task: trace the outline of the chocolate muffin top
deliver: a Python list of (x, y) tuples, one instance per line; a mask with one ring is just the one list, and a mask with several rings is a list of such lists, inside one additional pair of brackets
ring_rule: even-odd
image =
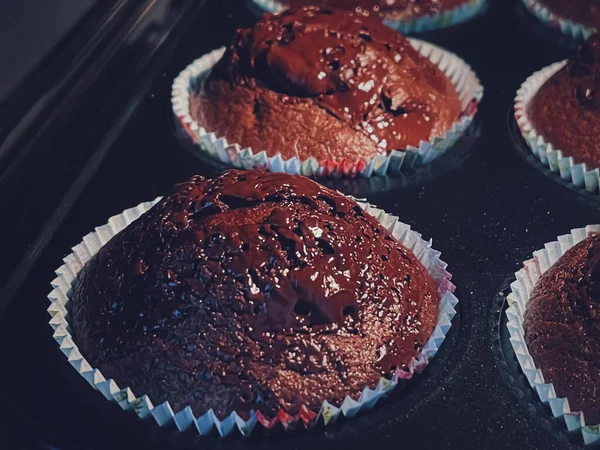
[(545, 380), (554, 384), (557, 394), (568, 399), (571, 410), (584, 412), (587, 426), (600, 423), (600, 235), (592, 235), (568, 251), (539, 279), (533, 292), (525, 316), (525, 340), (537, 367), (542, 370)]
[(280, 152), (286, 158), (292, 157), (355, 161), (362, 157), (371, 157), (378, 153), (405, 148), (444, 133), (460, 117), (461, 107), (458, 95), (452, 83), (439, 68), (417, 52), (404, 37), (373, 19), (357, 13), (313, 7), (262, 16), (253, 28), (240, 29), (223, 57), (204, 81), (196, 94), (190, 97), (191, 115), (201, 126), (245, 147), (266, 151), (270, 157)]
[(194, 176), (107, 243), (82, 269), (69, 304), (74, 340), (88, 361), (122, 386), (129, 386), (138, 395), (147, 394), (155, 404), (168, 400), (176, 412), (189, 404), (197, 416), (212, 408), (220, 418), (235, 410), (246, 417), (253, 408), (272, 418), (281, 409), (295, 415), (303, 404), (316, 412), (324, 400), (340, 404), (347, 394), (357, 399), (365, 386), (375, 387), (379, 379), (405, 367), (422, 349), (435, 327), (439, 301), (434, 283), (417, 258), (353, 201), (304, 177), (255, 171), (229, 171), (212, 180)]
[(567, 65), (547, 80), (532, 99), (527, 113), (535, 130), (557, 149), (561, 150), (568, 156), (572, 156), (577, 163), (586, 163), (592, 168), (600, 167), (600, 153), (599, 149), (600, 137), (600, 36), (595, 35), (581, 45), (577, 52)]
[(316, 5), (348, 10), (356, 10), (363, 13), (367, 12), (386, 18), (397, 20), (416, 18), (441, 12), (456, 8), (469, 2), (469, 0), (311, 0), (284, 0), (283, 4), (292, 8), (299, 8), (305, 6)]
[(541, 4), (546, 5), (551, 12), (562, 18), (568, 19), (592, 28), (597, 28), (600, 24), (600, 2), (596, 0), (539, 0)]

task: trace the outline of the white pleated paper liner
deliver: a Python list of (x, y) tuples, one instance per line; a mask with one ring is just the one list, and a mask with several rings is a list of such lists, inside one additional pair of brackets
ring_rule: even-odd
[[(488, 0), (468, 0), (459, 6), (448, 10), (420, 17), (406, 18), (400, 20), (388, 18), (384, 18), (383, 23), (390, 27), (395, 29), (404, 34), (415, 33), (457, 25), (469, 20), (482, 13), (488, 5)], [(260, 12), (278, 12), (287, 9), (287, 6), (275, 0), (251, 0)]]
[(565, 154), (566, 149), (557, 149), (542, 136), (537, 133), (527, 114), (530, 103), (532, 99), (544, 83), (553, 75), (566, 65), (567, 61), (565, 60), (546, 67), (530, 76), (517, 92), (514, 108), (515, 112), (515, 118), (522, 136), (536, 158), (558, 176), (578, 187), (597, 194), (600, 178), (600, 170), (596, 168), (590, 168), (584, 163), (579, 163), (573, 158)]
[(241, 169), (259, 168), (275, 172), (284, 172), (312, 177), (362, 176), (367, 177), (399, 172), (404, 169), (431, 162), (454, 145), (472, 122), (483, 94), (483, 88), (475, 74), (467, 64), (455, 54), (423, 41), (411, 39), (411, 44), (423, 55), (428, 58), (442, 70), (452, 81), (459, 94), (462, 111), (461, 118), (442, 136), (434, 138), (427, 142), (421, 141), (418, 147), (409, 146), (405, 151), (395, 150), (387, 154), (379, 154), (372, 158), (361, 158), (357, 162), (343, 159), (338, 161), (328, 160), (320, 161), (313, 157), (303, 160), (294, 157), (286, 159), (279, 153), (269, 158), (265, 152), (242, 147), (238, 144), (232, 143), (199, 125), (190, 115), (189, 100), (201, 81), (224, 54), (224, 48), (217, 49), (195, 60), (174, 80), (172, 88), (172, 109), (185, 136), (189, 136), (199, 151), (224, 164)]
[(575, 229), (568, 235), (559, 236), (557, 241), (545, 244), (544, 248), (533, 253), (533, 258), (524, 262), (524, 267), (516, 273), (516, 281), (511, 284), (511, 292), (507, 298), (509, 307), (506, 312), (508, 321), (507, 326), (510, 337), (510, 341), (520, 366), (530, 385), (537, 393), (541, 401), (549, 405), (554, 417), (563, 421), (569, 431), (580, 433), (585, 445), (600, 441), (600, 424), (594, 425), (586, 425), (584, 418), (584, 413), (570, 410), (568, 399), (558, 397), (552, 383), (546, 383), (543, 372), (537, 368), (530, 354), (525, 342), (523, 325), (525, 312), (528, 306), (530, 296), (538, 280), (564, 253), (587, 237), (590, 232), (600, 232), (600, 225), (590, 225), (585, 228)]
[[(558, 29), (564, 34), (577, 39), (584, 40), (596, 32), (596, 28), (591, 28), (584, 25), (565, 18), (561, 17), (550, 11), (548, 7), (536, 0), (522, 0), (527, 10), (539, 20), (545, 24), (553, 28)], [(567, 2), (572, 0), (563, 0)]]
[(450, 281), (451, 276), (446, 270), (447, 264), (440, 259), (440, 252), (431, 248), (432, 242), (421, 239), (421, 235), (395, 217), (367, 203), (358, 202), (360, 206), (374, 217), (419, 258), (435, 282), (440, 299), (439, 311), (436, 325), (432, 335), (417, 358), (413, 359), (405, 370), (398, 369), (389, 380), (382, 378), (374, 389), (365, 387), (358, 399), (346, 397), (340, 406), (325, 401), (319, 411), (312, 411), (303, 406), (298, 416), (291, 416), (280, 410), (275, 418), (267, 418), (259, 412), (252, 411), (249, 420), (244, 420), (235, 411), (221, 421), (211, 410), (197, 418), (189, 406), (180, 411), (174, 412), (168, 401), (155, 406), (147, 395), (120, 387), (115, 380), (105, 378), (99, 369), (92, 367), (81, 354), (70, 333), (68, 303), (79, 272), (91, 257), (116, 234), (152, 207), (159, 199), (139, 205), (111, 218), (107, 224), (86, 235), (83, 239), (64, 260), (64, 264), (56, 271), (57, 277), (52, 283), (53, 289), (49, 296), (51, 303), (48, 310), (51, 316), (50, 324), (54, 330), (54, 338), (72, 366), (97, 390), (108, 400), (116, 402), (125, 410), (133, 410), (140, 418), (154, 421), (160, 426), (169, 426), (173, 424), (182, 432), (193, 428), (201, 435), (207, 435), (215, 429), (223, 438), (237, 429), (242, 436), (248, 436), (257, 424), (269, 429), (280, 423), (286, 430), (300, 424), (309, 427), (321, 422), (326, 425), (334, 423), (340, 417), (352, 418), (361, 410), (371, 409), (382, 398), (392, 391), (401, 381), (410, 379), (414, 374), (422, 371), (436, 354), (451, 326), (458, 300), (453, 294), (455, 287)]

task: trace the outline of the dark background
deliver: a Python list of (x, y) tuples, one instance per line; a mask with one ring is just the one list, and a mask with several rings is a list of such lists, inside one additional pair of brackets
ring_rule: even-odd
[[(0, 110), (8, 95), (29, 75), (41, 64), (44, 58), (49, 56), (54, 48), (90, 9), (96, 1), (92, 0), (55, 0), (51, 2), (35, 0), (3, 0), (0, 4), (0, 69)], [(0, 440), (2, 448), (19, 450), (17, 449), (34, 448), (33, 443), (28, 442), (8, 421), (0, 422)]]
[(97, 0), (55, 0), (51, 1), (29, 0), (3, 0), (0, 4), (0, 60), (3, 68), (0, 72), (0, 104), (5, 100), (7, 96), (26, 76), (32, 72), (85, 14), (90, 10)]
[[(11, 261), (0, 275), (0, 341), (4, 360), (0, 365), (0, 388), (4, 405), (0, 410), (0, 442), (9, 441), (8, 448), (50, 444), (58, 448), (251, 448), (389, 448), (404, 446), (441, 449), (504, 448), (569, 449), (580, 445), (576, 436), (568, 436), (525, 385), (500, 324), (507, 283), (530, 253), (572, 228), (600, 222), (599, 202), (562, 185), (528, 159), (511, 116), (511, 104), (520, 83), (535, 70), (568, 56), (576, 44), (539, 25), (512, 0), (494, 1), (486, 16), (449, 30), (427, 33), (423, 37), (457, 53), (474, 68), (486, 89), (473, 132), (463, 143), (425, 169), (406, 176), (327, 183), (345, 192), (364, 196), (430, 238), (449, 265), (460, 301), (459, 313), (441, 351), (424, 374), (376, 410), (323, 432), (288, 434), (197, 441), (149, 426), (101, 399), (68, 365), (51, 338), (46, 311), (50, 280), (62, 257), (90, 230), (126, 208), (164, 193), (171, 185), (197, 173), (210, 176), (219, 172), (194, 155), (175, 136), (169, 101), (171, 80), (193, 59), (227, 42), (236, 27), (252, 24), (253, 16), (241, 2), (162, 1), (100, 2), (82, 15), (83, 9), (47, 8), (43, 14), (2, 2), (0, 8), (12, 9), (10, 27), (15, 37), (0, 40), (5, 59), (20, 55), (16, 48), (26, 49), (28, 58), (13, 64), (20, 69), (3, 77), (6, 94), (0, 108), (0, 203), (11, 216), (0, 225), (5, 228), (4, 261)], [(28, 37), (22, 46), (17, 36), (26, 29)], [(49, 22), (57, 25), (54, 33), (48, 32)], [(35, 26), (34, 15), (43, 23)]]

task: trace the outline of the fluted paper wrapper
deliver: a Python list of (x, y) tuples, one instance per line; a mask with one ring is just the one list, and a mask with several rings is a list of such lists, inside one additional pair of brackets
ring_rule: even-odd
[(401, 381), (412, 378), (413, 374), (422, 371), (436, 354), (451, 326), (458, 300), (453, 294), (455, 287), (450, 281), (451, 276), (446, 270), (446, 264), (440, 258), (440, 252), (431, 248), (432, 242), (421, 239), (421, 235), (395, 217), (367, 203), (357, 202), (365, 211), (372, 215), (402, 243), (414, 253), (424, 265), (435, 282), (440, 300), (439, 311), (436, 326), (430, 338), (419, 355), (413, 359), (405, 370), (398, 369), (389, 380), (382, 378), (374, 389), (365, 387), (358, 399), (346, 397), (342, 403), (337, 405), (324, 401), (319, 411), (313, 411), (303, 406), (297, 416), (292, 416), (280, 410), (276, 417), (266, 417), (259, 412), (252, 411), (249, 419), (245, 420), (235, 412), (223, 419), (218, 418), (211, 409), (202, 416), (196, 417), (189, 406), (178, 412), (174, 412), (168, 401), (155, 406), (147, 395), (118, 385), (115, 380), (105, 378), (99, 369), (92, 367), (81, 354), (71, 335), (69, 321), (68, 304), (77, 276), (87, 261), (116, 234), (151, 208), (160, 198), (152, 202), (143, 203), (111, 218), (108, 223), (85, 236), (80, 244), (73, 248), (73, 252), (64, 259), (64, 264), (56, 271), (57, 277), (52, 283), (53, 289), (49, 296), (51, 303), (48, 310), (51, 316), (50, 324), (54, 330), (54, 337), (73, 368), (107, 399), (117, 403), (125, 410), (132, 410), (142, 419), (154, 420), (160, 427), (175, 424), (180, 431), (194, 429), (201, 435), (207, 435), (215, 429), (223, 438), (237, 429), (241, 435), (248, 436), (257, 424), (270, 429), (280, 423), (286, 430), (300, 424), (308, 428), (319, 422), (331, 424), (341, 417), (351, 418), (360, 411), (374, 407), (378, 400), (390, 393)]
[(572, 182), (576, 186), (591, 192), (597, 192), (600, 178), (600, 169), (589, 167), (584, 163), (579, 163), (572, 157), (566, 156), (567, 149), (557, 149), (536, 131), (528, 115), (530, 102), (541, 87), (548, 79), (567, 64), (566, 60), (546, 67), (530, 76), (522, 85), (518, 91), (515, 100), (515, 118), (521, 133), (534, 155), (546, 166), (564, 180)]
[[(566, 18), (561, 17), (550, 11), (548, 7), (536, 0), (522, 0), (527, 10), (543, 23), (553, 28), (559, 29), (564, 34), (577, 39), (586, 39), (597, 31), (595, 28), (591, 28)], [(563, 0), (567, 2), (570, 0)]]
[(198, 150), (223, 163), (241, 169), (263, 169), (275, 172), (284, 172), (312, 177), (362, 176), (367, 177), (398, 172), (406, 168), (429, 163), (454, 145), (471, 123), (477, 111), (478, 105), (483, 95), (483, 89), (476, 75), (464, 61), (454, 54), (429, 43), (411, 38), (410, 43), (422, 54), (439, 67), (453, 83), (459, 94), (462, 112), (460, 119), (440, 137), (436, 137), (429, 141), (421, 141), (418, 147), (409, 146), (405, 151), (395, 150), (387, 154), (379, 154), (371, 158), (362, 158), (357, 161), (347, 160), (319, 160), (313, 157), (303, 160), (294, 157), (286, 159), (279, 153), (269, 158), (265, 152), (242, 147), (238, 144), (228, 142), (225, 138), (205, 129), (192, 119), (189, 106), (189, 98), (219, 59), (223, 56), (225, 49), (221, 48), (213, 51), (192, 62), (174, 81), (172, 88), (172, 109), (184, 133), (191, 138)]
[(600, 440), (600, 424), (594, 425), (586, 424), (583, 413), (579, 411), (572, 411), (567, 398), (558, 397), (552, 383), (547, 383), (541, 370), (537, 368), (525, 342), (523, 325), (525, 313), (528, 307), (530, 296), (538, 280), (564, 253), (587, 237), (591, 233), (600, 233), (600, 225), (590, 225), (585, 228), (573, 229), (570, 234), (559, 236), (557, 241), (546, 243), (544, 248), (533, 253), (533, 258), (524, 262), (524, 267), (516, 273), (516, 281), (511, 284), (511, 292), (507, 298), (509, 306), (506, 312), (508, 321), (507, 326), (510, 336), (510, 341), (520, 366), (530, 385), (537, 393), (541, 401), (549, 405), (554, 417), (564, 422), (568, 430), (580, 433), (585, 444), (590, 444)]
[[(404, 34), (415, 33), (457, 25), (471, 19), (484, 11), (487, 6), (487, 0), (470, 0), (455, 8), (425, 16), (399, 19), (384, 18), (383, 23), (390, 27), (395, 29)], [(287, 6), (275, 0), (252, 0), (253, 4), (257, 7), (260, 12), (279, 12), (287, 9)]]

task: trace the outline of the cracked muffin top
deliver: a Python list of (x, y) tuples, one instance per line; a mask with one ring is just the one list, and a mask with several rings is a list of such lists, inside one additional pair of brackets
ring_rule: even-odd
[(544, 83), (532, 99), (527, 112), (534, 129), (557, 149), (574, 158), (576, 163), (585, 163), (589, 165), (588, 170), (600, 167), (600, 153), (598, 146), (600, 139), (600, 35), (594, 35), (581, 46), (565, 67), (560, 70)]
[(460, 117), (461, 107), (459, 97), (452, 83), (439, 68), (417, 52), (405, 38), (372, 18), (353, 12), (314, 7), (306, 8), (262, 16), (254, 27), (239, 30), (225, 54), (190, 98), (190, 114), (200, 126), (242, 146), (265, 151), (270, 156), (280, 153), (286, 158), (297, 157), (302, 160), (312, 156), (320, 160), (355, 160), (407, 147), (443, 134)]
[(434, 282), (417, 258), (353, 200), (300, 176), (253, 171), (229, 171), (212, 180), (194, 176), (108, 242), (82, 269), (69, 304), (73, 337), (84, 357), (104, 374), (140, 395), (147, 394), (155, 405), (168, 400), (176, 412), (189, 405), (197, 416), (211, 409), (221, 418), (234, 411), (246, 418), (253, 409), (273, 418), (280, 410), (296, 415), (303, 405), (316, 413), (325, 399), (339, 406), (347, 394), (356, 400), (365, 386), (374, 388), (381, 377), (403, 369), (421, 351), (435, 328), (439, 301)]
[(465, 4), (469, 3), (469, 0), (311, 0), (285, 0), (281, 3), (292, 8), (296, 8), (313, 5), (348, 10), (355, 10), (364, 13), (372, 14), (394, 20), (403, 20), (425, 16), (453, 9)]
[(534, 289), (525, 316), (525, 340), (536, 365), (542, 372), (546, 381), (554, 384), (557, 394), (568, 399), (571, 411), (584, 411), (586, 424), (591, 425), (600, 423), (600, 235), (592, 235), (569, 250), (548, 270), (541, 276)]

